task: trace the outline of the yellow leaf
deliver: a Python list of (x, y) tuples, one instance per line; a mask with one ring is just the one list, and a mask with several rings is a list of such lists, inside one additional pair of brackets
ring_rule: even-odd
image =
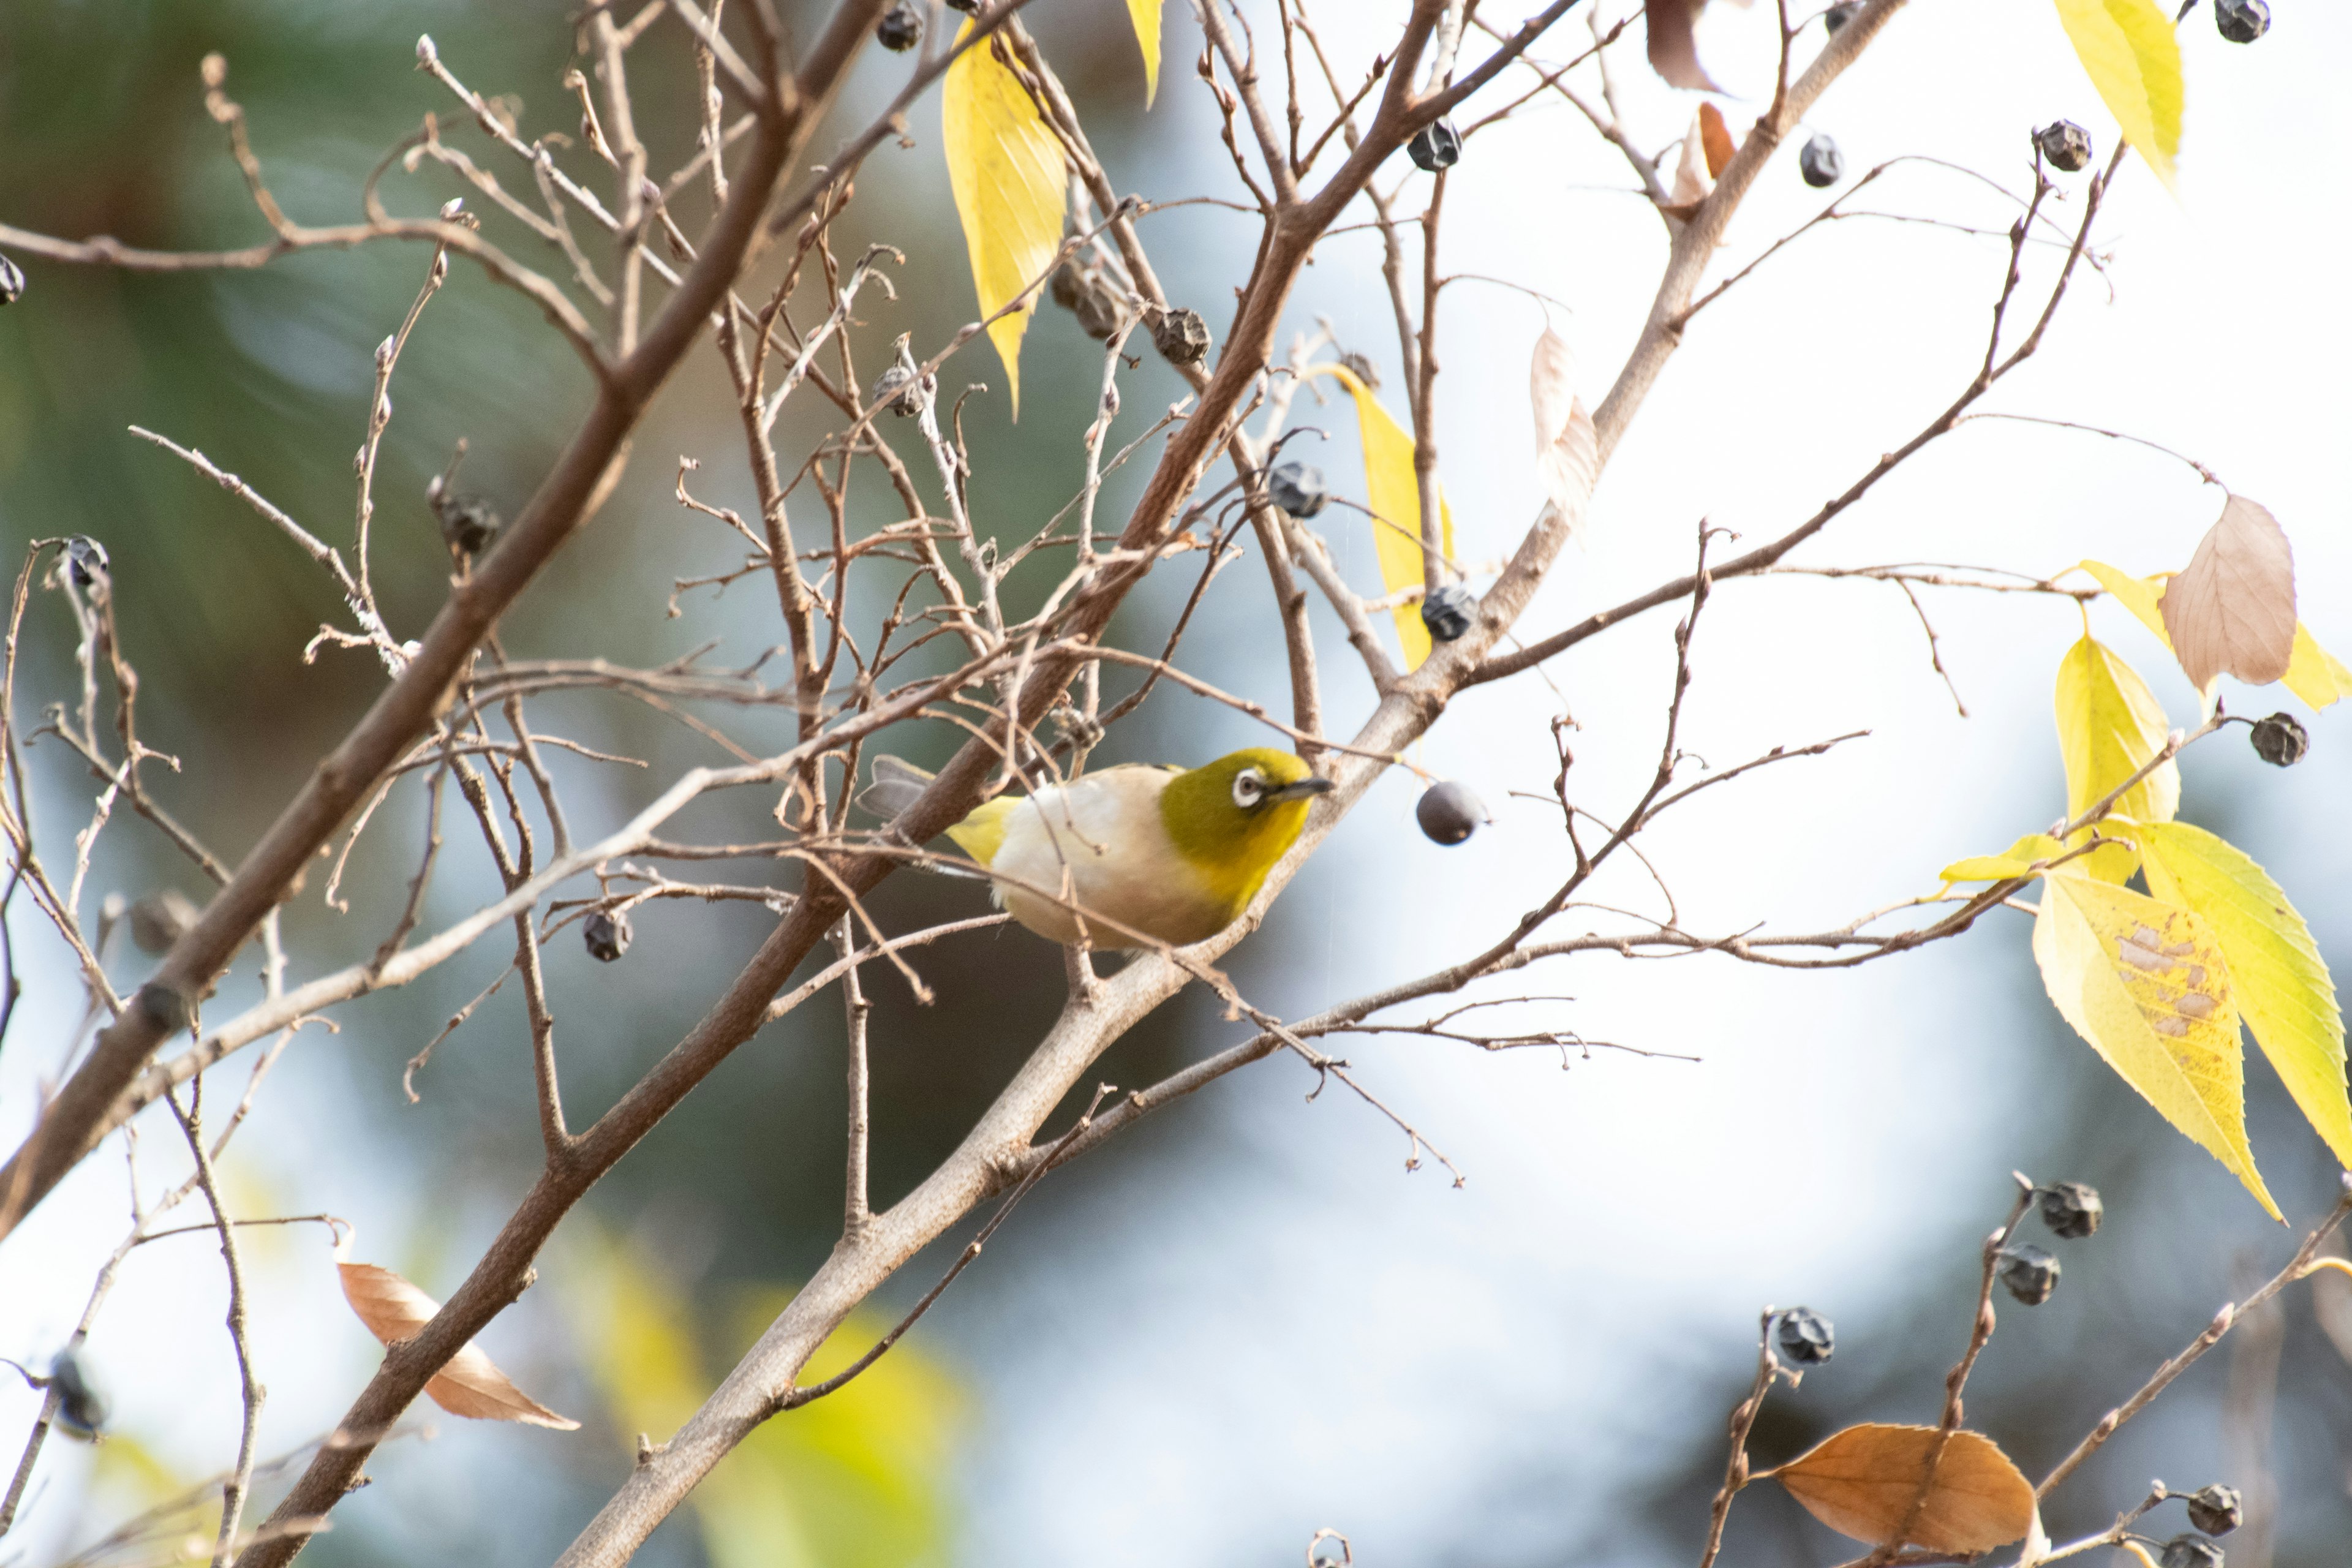
[(2176, 182), (2175, 160), (2179, 147), (2184, 91), (2179, 53), (2173, 19), (2152, 0), (2055, 0), (2060, 18), (2089, 78), (2118, 123), (2123, 135), (2168, 188)]
[(2345, 1031), (2332, 979), (2305, 921), (2268, 874), (2235, 847), (2200, 828), (2177, 822), (2137, 828), (2145, 872), (2156, 898), (2194, 910), (2212, 928), (2228, 964), (2238, 1009), (2287, 1089), (2342, 1165), (2352, 1168), (2352, 1104), (2347, 1101)]
[[(1338, 377), (1355, 401), (1366, 468), (1367, 508), (1374, 516), (1374, 542), (1385, 589), (1389, 594), (1424, 582), (1423, 554), (1420, 542), (1421, 511), (1413, 439), (1353, 373), (1338, 364), (1311, 367), (1308, 375), (1328, 374)], [(1395, 605), (1392, 614), (1407, 669), (1417, 668), (1430, 654), (1431, 641), (1416, 604)], [(1454, 555), (1454, 534), (1449, 505), (1441, 492), (1441, 548), (1448, 557)]]
[[(2067, 783), (2067, 817), (2072, 821), (2107, 795), (2161, 750), (2169, 735), (2165, 713), (2136, 670), (2086, 635), (2071, 648), (2060, 666), (2055, 692), (2055, 710)], [(2179, 773), (2169, 760), (2124, 793), (2112, 806), (2114, 813), (2143, 821), (2168, 821), (2178, 812)], [(2102, 847), (2084, 859), (2088, 871), (2101, 879), (2120, 884), (2128, 878), (2135, 861), (2127, 849)]]
[[(968, 245), (980, 310), (992, 316), (1040, 286), (1062, 237), (1066, 199), (1066, 163), (1062, 148), (1020, 81), (994, 53), (1000, 43), (993, 38), (961, 54), (947, 71), (942, 98), (943, 139), (953, 196)], [(1005, 366), (1014, 415), (1018, 413), (1020, 348), (1033, 299), (992, 322), (988, 333)], [(972, 31), (968, 20), (958, 34), (959, 43)]]
[[(2352, 694), (2352, 670), (2318, 644), (2306, 626), (2298, 622), (2288, 668), (2281, 680), (2296, 697), (2317, 710)], [(2161, 603), (2171, 573), (2137, 579), (2107, 563), (2086, 559), (2078, 564), (2170, 648), (2171, 642), (2164, 622)]]
[(2021, 837), (2000, 855), (1968, 858), (1947, 866), (1938, 875), (1946, 883), (1969, 881), (2000, 881), (2037, 875), (2034, 863), (2051, 860), (2064, 853), (2064, 847), (2059, 841), (2046, 835), (2036, 834)]
[(2036, 1507), (2032, 1487), (1996, 1444), (1979, 1433), (1910, 1426), (1869, 1424), (1847, 1427), (1771, 1474), (1817, 1519), (1842, 1533), (1874, 1545), (1909, 1544), (1940, 1555), (1981, 1552), (2027, 1535), (2035, 1523)]
[(2235, 1173), (2274, 1218), (2281, 1217), (2254, 1164), (2244, 1127), (2242, 1062), (2229, 965), (2211, 927), (2195, 912), (2087, 878), (2047, 878), (2032, 942), (2046, 990), (2063, 1017), (2122, 1078), (2175, 1126)]
[(1128, 0), (1128, 6), (1144, 61), (1147, 74), (1147, 109), (1156, 97), (1156, 87), (1160, 60), (1161, 0)]

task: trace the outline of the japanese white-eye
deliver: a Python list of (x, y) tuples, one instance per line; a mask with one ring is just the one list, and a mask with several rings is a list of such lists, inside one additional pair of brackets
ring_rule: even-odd
[[(946, 830), (950, 839), (994, 874), (996, 901), (1027, 929), (1058, 942), (1076, 943), (1081, 931), (1068, 903), (1093, 916), (1084, 934), (1097, 948), (1133, 948), (1138, 941), (1108, 921), (1175, 946), (1203, 941), (1234, 922), (1253, 900), (1271, 868), (1297, 839), (1313, 798), (1333, 787), (1300, 758), (1271, 748), (1240, 750), (1193, 770), (1148, 765), (1116, 765), (1024, 796), (1000, 795)], [(882, 815), (895, 816), (918, 795), (930, 776), (893, 756), (876, 761), (874, 784), (860, 803)]]

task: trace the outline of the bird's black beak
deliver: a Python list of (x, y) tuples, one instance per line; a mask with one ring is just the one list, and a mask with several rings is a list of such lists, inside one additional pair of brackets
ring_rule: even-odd
[(1336, 787), (1333, 780), (1318, 775), (1311, 775), (1304, 779), (1268, 792), (1264, 798), (1272, 801), (1278, 801), (1310, 798), (1328, 793)]

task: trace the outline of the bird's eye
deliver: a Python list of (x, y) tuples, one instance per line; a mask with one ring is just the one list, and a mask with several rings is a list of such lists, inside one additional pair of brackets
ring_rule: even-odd
[(1245, 810), (1254, 808), (1260, 803), (1264, 794), (1264, 783), (1262, 775), (1255, 769), (1245, 769), (1235, 775), (1232, 788), (1233, 798), (1237, 806)]

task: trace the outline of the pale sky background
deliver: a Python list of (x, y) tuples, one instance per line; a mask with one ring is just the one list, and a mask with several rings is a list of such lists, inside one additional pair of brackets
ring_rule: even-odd
[[(1688, 1396), (1687, 1369), (1744, 1361), (1759, 1305), (1811, 1300), (1861, 1340), (1912, 1268), (1948, 1259), (1998, 1215), (2008, 1170), (2058, 1132), (2031, 1108), (2047, 1010), (2015, 915), (1939, 949), (1835, 976), (1773, 975), (1716, 958), (1654, 966), (1591, 957), (1528, 974), (1520, 988), (1569, 995), (1541, 1023), (1702, 1061), (1482, 1056), (1423, 1041), (1362, 1041), (1346, 1053), (1469, 1177), (1402, 1172), (1405, 1141), (1372, 1111), (1277, 1059), (1169, 1114), (1213, 1120), (1215, 1134), (1057, 1176), (920, 1331), (975, 1384), (982, 1421), (961, 1462), (965, 1564), (1291, 1563), (1318, 1526), (1347, 1531), (1368, 1568), (1431, 1560), (1491, 1478), (1546, 1454), (1595, 1489), (1652, 1473), (1643, 1432)], [(2188, 452), (2275, 512), (2294, 542), (2305, 620), (2337, 652), (2352, 652), (2352, 560), (2342, 495), (2347, 322), (2331, 150), (2346, 145), (2352, 13), (2315, 0), (2279, 0), (2273, 33), (2252, 49), (2222, 44), (2202, 10), (2183, 26), (2189, 102), (2178, 196), (2128, 163), (2097, 232), (2108, 275), (2083, 274), (2040, 356), (1984, 405), (2109, 426)], [(2064, 600), (1924, 591), (1970, 719), (1956, 715), (1908, 605), (1885, 584), (1790, 578), (1724, 585), (1700, 624), (1685, 743), (1717, 766), (1856, 729), (1871, 737), (1714, 793), (1643, 839), (1694, 931), (1822, 929), (1933, 886), (1936, 867), (2043, 826), (2063, 805), (2049, 685), (2081, 618)], [(1700, 318), (1604, 478), (1587, 548), (1570, 552), (1521, 630), (1538, 636), (1686, 569), (1700, 517), (1757, 542), (1782, 532), (1932, 417), (1973, 374), (2006, 247), (1922, 226), (1856, 220), (1815, 232)], [(1478, 949), (1557, 884), (1567, 859), (1545, 792), (1553, 693), (1526, 678), (1465, 700), (1429, 740), (1427, 765), (1475, 785), (1501, 820), (1461, 849), (1438, 850), (1412, 829), (1410, 778), (1382, 783), (1234, 962), (1259, 1003), (1299, 1013)], [(2182, 565), (2221, 500), (2177, 461), (2089, 436), (1981, 424), (1919, 458), (1795, 558), (1817, 565), (1940, 560), (2048, 574), (2088, 554), (2144, 573)], [(1562, 299), (1588, 400), (1598, 401), (1647, 310), (1664, 235), (1616, 155), (1563, 103), (1474, 139), (1448, 192), (1444, 266), (1507, 277)], [(1934, 156), (2021, 190), (2029, 128), (2063, 114), (2088, 127), (2103, 158), (2116, 134), (2043, 0), (1916, 0), (1811, 117), (1843, 148), (1849, 178), (1897, 155)], [(1443, 468), (1469, 559), (1504, 555), (1537, 505), (1524, 385), (1539, 312), (1522, 294), (1464, 283), (1444, 300)], [(228, 1450), (236, 1388), (218, 1328), (218, 1257), (201, 1238), (147, 1248), (107, 1309), (113, 1381), (182, 1376), (186, 1393), (152, 1442), (194, 1469)], [(2315, 763), (2274, 773), (2228, 736), (2189, 755), (2189, 787), (2245, 796), (2252, 838), (2336, 954), (2347, 950), (2340, 713), (2315, 721)], [(319, 1266), (317, 1236), (255, 1239), (270, 1400), (264, 1452), (329, 1426), (375, 1362)], [(1603, 815), (1631, 799), (1653, 765), (1671, 659), (1668, 611), (1589, 643), (1549, 668), (1578, 718), (1576, 796)], [(61, 1340), (91, 1267), (119, 1231), (121, 1159), (90, 1161), (9, 1245), (9, 1276), (45, 1287), (0, 1292), (0, 1352)], [(1171, 15), (1159, 121), (1182, 126), (1119, 181), (1156, 195), (1227, 190), (1189, 64), (1198, 34)], [(1373, 236), (1328, 242), (1291, 305), (1298, 327), (1323, 314), (1393, 372)], [(1737, 132), (1769, 96), (1769, 11), (1716, 7), (1700, 37)], [(1264, 586), (1243, 568), (1188, 645), (1202, 676), (1273, 696), (1272, 677), (1230, 633), (1263, 630)], [(2013, 210), (1967, 176), (1916, 163), (1890, 174), (1862, 205), (2003, 229)], [(1794, 167), (1796, 136), (1737, 219), (1722, 266), (1736, 267), (1822, 205)], [(242, 1178), (263, 1189), (338, 1163), (335, 1127), (283, 1116)], [(2148, 634), (2105, 603), (2090, 622), (2187, 723), (2195, 697)], [(1693, 100), (1657, 85), (1629, 48), (1621, 84), (1637, 138), (1660, 145), (1686, 126)], [(1354, 63), (1392, 35), (1398, 3), (1324, 5), (1326, 41)], [(1238, 224), (1195, 212), (1154, 239), (1212, 278)], [(320, 1196), (389, 1245), (418, 1218), (395, 1194)], [(525, 1386), (545, 1377), (525, 1309), (485, 1342)], [(543, 1436), (474, 1428), (444, 1436), (435, 1473)], [(1336, 635), (1324, 649), (1339, 732), (1370, 706)], [(37, 988), (11, 1038), (59, 1038), (74, 997)], [(1331, 405), (1325, 469), (1355, 492), (1352, 416)], [(0, 1057), (0, 1097), (21, 1108), (35, 1051)], [(32, 1396), (0, 1381), (0, 1433), (21, 1430)], [(1654, 907), (1634, 873), (1610, 878), (1596, 898)], [(2119, 1087), (2098, 1106), (2173, 1137)], [(2021, 303), (2036, 308), (2054, 253), (2033, 251)], [(2234, 710), (2294, 706), (2282, 693), (2224, 691)], [(29, 1563), (53, 1552), (64, 1521), (37, 1523)], [(71, 1448), (47, 1483), (63, 1494), (89, 1450)], [(2085, 175), (2049, 211), (2071, 226)]]

